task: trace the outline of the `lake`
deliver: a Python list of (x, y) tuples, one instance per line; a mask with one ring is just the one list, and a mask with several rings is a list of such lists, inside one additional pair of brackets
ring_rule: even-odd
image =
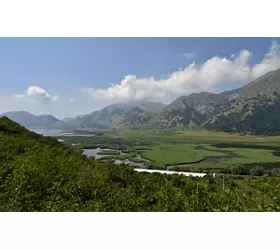
[(99, 148), (91, 149), (83, 149), (83, 154), (89, 157), (92, 156), (96, 158), (97, 159), (99, 159), (105, 156), (109, 156), (107, 155), (102, 155), (97, 153), (99, 153), (107, 150), (111, 150), (109, 149), (102, 149), (98, 147)]
[[(107, 156), (114, 156), (112, 155), (105, 155), (99, 154), (102, 152), (108, 150), (112, 150), (108, 148), (102, 149), (98, 147), (99, 148), (91, 149), (83, 149), (83, 154), (89, 157), (92, 156), (93, 156), (97, 159), (100, 159)], [(121, 160), (119, 159), (115, 159), (114, 163), (118, 165), (119, 164), (123, 163), (131, 166), (138, 167), (144, 167), (146, 166), (142, 163), (135, 162), (131, 161), (128, 159)], [(119, 151), (121, 156), (127, 154), (122, 152), (122, 151)], [(139, 158), (141, 158), (140, 154), (138, 157)]]
[(28, 128), (29, 130), (41, 135), (48, 136), (66, 136), (74, 134), (70, 132), (65, 130), (57, 129), (38, 129)]
[(70, 130), (54, 129), (47, 129), (35, 128), (37, 129), (32, 128), (28, 128), (29, 130), (41, 135), (46, 136), (58, 137), (59, 136), (96, 136), (93, 134), (85, 134), (75, 133), (75, 132)]

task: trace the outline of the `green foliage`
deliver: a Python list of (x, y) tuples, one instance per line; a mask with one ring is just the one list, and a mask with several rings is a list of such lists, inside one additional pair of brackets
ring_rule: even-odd
[(104, 150), (101, 152), (97, 152), (97, 155), (120, 155), (120, 152), (119, 151), (111, 150)]

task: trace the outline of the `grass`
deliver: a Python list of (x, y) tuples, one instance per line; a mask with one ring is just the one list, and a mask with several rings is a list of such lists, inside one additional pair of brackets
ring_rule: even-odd
[[(227, 133), (202, 130), (186, 130), (182, 131), (166, 130), (156, 131), (152, 130), (132, 131), (128, 131), (106, 132), (103, 136), (83, 137), (79, 136), (71, 137), (58, 137), (65, 140), (63, 142), (71, 147), (80, 149), (84, 148), (99, 147), (122, 150), (126, 155), (118, 155), (115, 150), (111, 151), (105, 151), (99, 154), (111, 154), (102, 159), (129, 159), (134, 161), (146, 163), (137, 158), (135, 159), (137, 152), (145, 158), (151, 160), (154, 167), (163, 168), (165, 164), (176, 164), (181, 163), (196, 162), (210, 156), (215, 157), (226, 156), (217, 163), (209, 165), (207, 164), (196, 165), (195, 168), (217, 168), (226, 167), (238, 164), (244, 165), (248, 164), (280, 162), (280, 158), (276, 156), (275, 151), (280, 157), (280, 136), (243, 136), (236, 134), (231, 134)], [(230, 154), (229, 151), (240, 156), (240, 157), (225, 158)], [(75, 146), (71, 146), (72, 143), (79, 144)]]
[(197, 145), (193, 144), (176, 144), (166, 143), (164, 144), (156, 145), (150, 150), (142, 153), (143, 157), (144, 157), (152, 161), (156, 162), (156, 164), (160, 166), (164, 166), (166, 164), (174, 164), (192, 162), (196, 162), (204, 159), (205, 157), (210, 156), (220, 156), (224, 155), (223, 153), (204, 150), (200, 150), (196, 149)]
[(98, 152), (97, 155), (120, 155), (120, 152), (119, 151), (111, 150), (103, 150), (102, 152)]
[(122, 160), (129, 159), (137, 156), (135, 155), (138, 153), (132, 152), (130, 153), (128, 153), (124, 155), (118, 155), (106, 156), (102, 157), (102, 161), (104, 159), (117, 159)]
[(243, 157), (241, 158), (234, 158), (224, 159), (220, 160), (220, 164), (228, 166), (228, 165), (241, 164), (263, 163), (270, 162), (280, 162), (280, 158), (274, 155), (273, 156), (274, 150), (260, 149), (240, 148), (227, 148), (227, 150), (231, 151)]

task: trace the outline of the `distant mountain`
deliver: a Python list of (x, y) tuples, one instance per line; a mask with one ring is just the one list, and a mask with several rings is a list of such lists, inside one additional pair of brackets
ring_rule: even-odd
[(73, 118), (66, 117), (60, 120), (63, 122), (69, 122), (73, 120), (75, 118)]
[(220, 96), (227, 96), (228, 102), (220, 107), (219, 111), (202, 125), (206, 128), (227, 131), (246, 132), (256, 134), (280, 134), (280, 69), (268, 73), (245, 86), (230, 93), (221, 93)]
[(182, 128), (200, 128), (232, 132), (243, 132), (255, 134), (280, 134), (280, 69), (268, 73), (241, 88), (223, 92), (219, 94), (215, 94), (207, 92), (195, 93), (188, 96), (181, 96), (168, 105), (152, 102), (134, 102), (113, 104), (99, 111), (92, 112), (91, 114), (78, 117), (61, 125), (64, 126), (79, 128), (106, 129), (151, 129)]
[(136, 102), (119, 103), (111, 105), (99, 111), (95, 111), (87, 115), (79, 116), (66, 124), (74, 128), (81, 128), (104, 129), (109, 129), (114, 128), (118, 129), (131, 128), (145, 127), (146, 122), (150, 120), (154, 114), (161, 111), (165, 106), (164, 104), (155, 102), (140, 102)]
[(188, 96), (181, 96), (152, 116), (145, 122), (145, 126), (152, 129), (175, 128), (203, 128), (231, 132), (242, 132), (254, 134), (264, 134), (271, 135), (280, 134), (280, 69), (269, 72), (241, 88), (223, 92), (219, 94), (208, 93), (208, 92), (195, 93)]
[(0, 116), (2, 117), (4, 116), (16, 122), (25, 127), (48, 127), (53, 125), (58, 122), (62, 122), (60, 120), (51, 115), (34, 115), (25, 111), (15, 111), (11, 112), (8, 112), (1, 115)]
[(204, 92), (180, 97), (164, 108), (160, 114), (153, 118), (152, 127), (157, 128), (203, 128), (231, 132), (243, 132), (255, 134), (280, 134), (280, 69), (270, 72), (248, 84), (241, 88), (216, 94)]
[(256, 134), (264, 134), (271, 135), (280, 134), (280, 69), (269, 72), (241, 88), (223, 92), (219, 94), (215, 94), (207, 92), (195, 93), (188, 96), (181, 96), (168, 105), (156, 102), (138, 101), (114, 104), (89, 114), (66, 119), (61, 121), (52, 116), (35, 116), (26, 112), (11, 112), (2, 114), (26, 127), (39, 126), (47, 126), (52, 128), (71, 129), (99, 129), (103, 130), (112, 129), (135, 129), (200, 128), (231, 132), (240, 132)]
[(188, 96), (182, 96), (178, 98), (174, 101), (162, 109), (162, 110), (158, 115), (154, 117), (152, 122), (150, 124), (151, 128), (158, 128), (185, 127), (189, 127), (189, 128), (201, 126), (202, 123), (210, 117), (217, 112), (221, 105), (225, 104), (227, 100), (219, 95), (206, 92), (199, 93), (195, 93)]

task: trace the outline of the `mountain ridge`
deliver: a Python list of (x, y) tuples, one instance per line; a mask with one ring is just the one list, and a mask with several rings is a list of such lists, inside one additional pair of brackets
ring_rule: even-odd
[(13, 121), (14, 121), (22, 125), (22, 126), (29, 127), (44, 126), (48, 127), (55, 124), (56, 123), (61, 121), (55, 117), (51, 115), (35, 115), (30, 113), (26, 111), (10, 111), (12, 112), (7, 112), (0, 115), (0, 117), (6, 117)]
[(54, 128), (61, 128), (74, 129), (81, 128), (102, 130), (121, 129), (170, 129), (199, 128), (232, 132), (243, 132), (255, 134), (264, 134), (268, 135), (280, 134), (280, 69), (271, 71), (240, 88), (234, 89), (216, 94), (208, 92), (193, 93), (189, 95), (184, 95), (179, 97), (167, 105), (155, 102), (139, 101), (116, 103), (99, 110), (86, 115), (79, 116), (63, 121), (61, 121), (54, 117), (45, 117), (46, 121), (51, 120), (50, 124), (44, 125)]

